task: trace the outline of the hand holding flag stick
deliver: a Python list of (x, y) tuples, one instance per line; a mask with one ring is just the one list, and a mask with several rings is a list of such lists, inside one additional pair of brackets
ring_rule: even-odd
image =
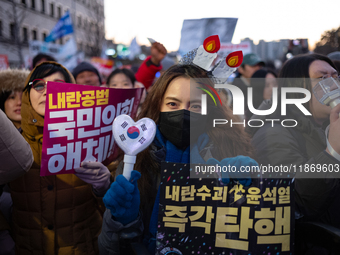
[(131, 173), (134, 167), (136, 160), (136, 155), (145, 149), (151, 144), (154, 139), (156, 132), (156, 125), (152, 119), (146, 118), (141, 119), (135, 123), (130, 116), (126, 115), (117, 116), (113, 122), (112, 130), (114, 139), (117, 144), (125, 153), (123, 162), (124, 161), (123, 175), (129, 182), (131, 175)]

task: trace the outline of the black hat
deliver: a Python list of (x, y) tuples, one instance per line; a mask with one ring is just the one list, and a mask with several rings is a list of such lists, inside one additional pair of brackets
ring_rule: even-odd
[(251, 66), (260, 65), (264, 66), (265, 64), (265, 62), (257, 55), (253, 53), (249, 53), (249, 54), (244, 55), (242, 65), (246, 64)]
[(84, 71), (88, 71), (96, 73), (99, 79), (100, 84), (102, 84), (101, 76), (100, 75), (98, 71), (93, 65), (89, 63), (84, 61), (77, 65), (73, 70), (73, 75), (76, 80), (77, 75)]

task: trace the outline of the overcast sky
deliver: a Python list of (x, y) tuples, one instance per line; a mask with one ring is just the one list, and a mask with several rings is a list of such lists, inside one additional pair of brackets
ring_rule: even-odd
[(114, 39), (116, 43), (123, 43), (129, 45), (132, 39), (136, 36), (139, 44), (149, 45), (146, 37), (150, 37), (164, 44), (169, 51), (176, 51), (179, 47), (182, 24), (184, 19), (197, 19), (215, 17), (229, 17), (238, 18), (237, 24), (232, 42), (239, 43), (241, 39), (248, 37), (252, 39), (257, 43), (261, 38), (267, 41), (283, 39), (308, 38), (310, 46), (314, 46), (323, 32), (340, 26), (340, 0), (244, 0), (240, 1), (220, 0), (201, 1), (197, 0), (174, 0), (170, 1), (150, 0), (105, 0), (106, 36), (107, 39)]

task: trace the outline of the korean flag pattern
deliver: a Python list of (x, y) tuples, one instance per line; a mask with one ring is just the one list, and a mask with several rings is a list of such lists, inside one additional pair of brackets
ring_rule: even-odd
[(156, 126), (153, 120), (148, 118), (144, 118), (135, 123), (130, 116), (126, 115), (121, 115), (116, 117), (113, 123), (113, 127), (112, 128), (115, 141), (120, 148), (124, 151), (126, 155), (134, 156), (149, 146), (152, 142), (155, 136), (156, 132)]

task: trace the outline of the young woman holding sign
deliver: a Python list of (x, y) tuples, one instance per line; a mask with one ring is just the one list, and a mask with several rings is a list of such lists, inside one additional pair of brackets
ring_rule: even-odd
[[(78, 175), (59, 175), (40, 177), (40, 171), (46, 96), (46, 85), (48, 81), (75, 83), (73, 76), (66, 68), (55, 62), (44, 62), (33, 69), (26, 81), (26, 85), (22, 98), (22, 134), (31, 147), (34, 157), (34, 162), (30, 170), (21, 177), (10, 183), (11, 194), (13, 199), (13, 219), (17, 254), (98, 254), (97, 238), (100, 232), (102, 220), (101, 214), (97, 208), (97, 201), (94, 193), (104, 192), (108, 188), (110, 181), (110, 173), (94, 171), (85, 175), (80, 168)], [(95, 182), (97, 185), (88, 185)], [(101, 182), (97, 181), (100, 177)]]
[[(205, 163), (209, 158), (213, 157), (218, 160), (228, 158), (237, 165), (256, 165), (256, 161), (246, 156), (253, 156), (249, 138), (240, 125), (231, 128), (226, 126), (213, 127), (212, 119), (234, 119), (229, 108), (219, 104), (215, 106), (213, 100), (208, 97), (208, 115), (201, 115), (201, 102), (202, 90), (196, 87), (207, 88), (205, 84), (212, 83), (204, 70), (194, 65), (176, 65), (171, 67), (157, 80), (147, 98), (137, 119), (147, 117), (153, 120), (158, 125), (155, 139), (149, 148), (138, 154), (135, 166), (136, 171), (132, 172), (130, 182), (122, 176), (122, 167), (118, 168), (115, 181), (104, 197), (104, 202), (107, 208), (105, 213), (102, 232), (99, 238), (100, 254), (125, 254), (121, 249), (126, 239), (133, 240), (142, 239), (152, 255), (155, 251), (155, 242), (158, 205), (157, 201), (160, 178), (160, 161), (187, 163), (191, 160), (196, 163)], [(192, 79), (200, 79), (196, 83), (190, 84)], [(194, 141), (194, 145), (190, 147), (190, 136)]]

